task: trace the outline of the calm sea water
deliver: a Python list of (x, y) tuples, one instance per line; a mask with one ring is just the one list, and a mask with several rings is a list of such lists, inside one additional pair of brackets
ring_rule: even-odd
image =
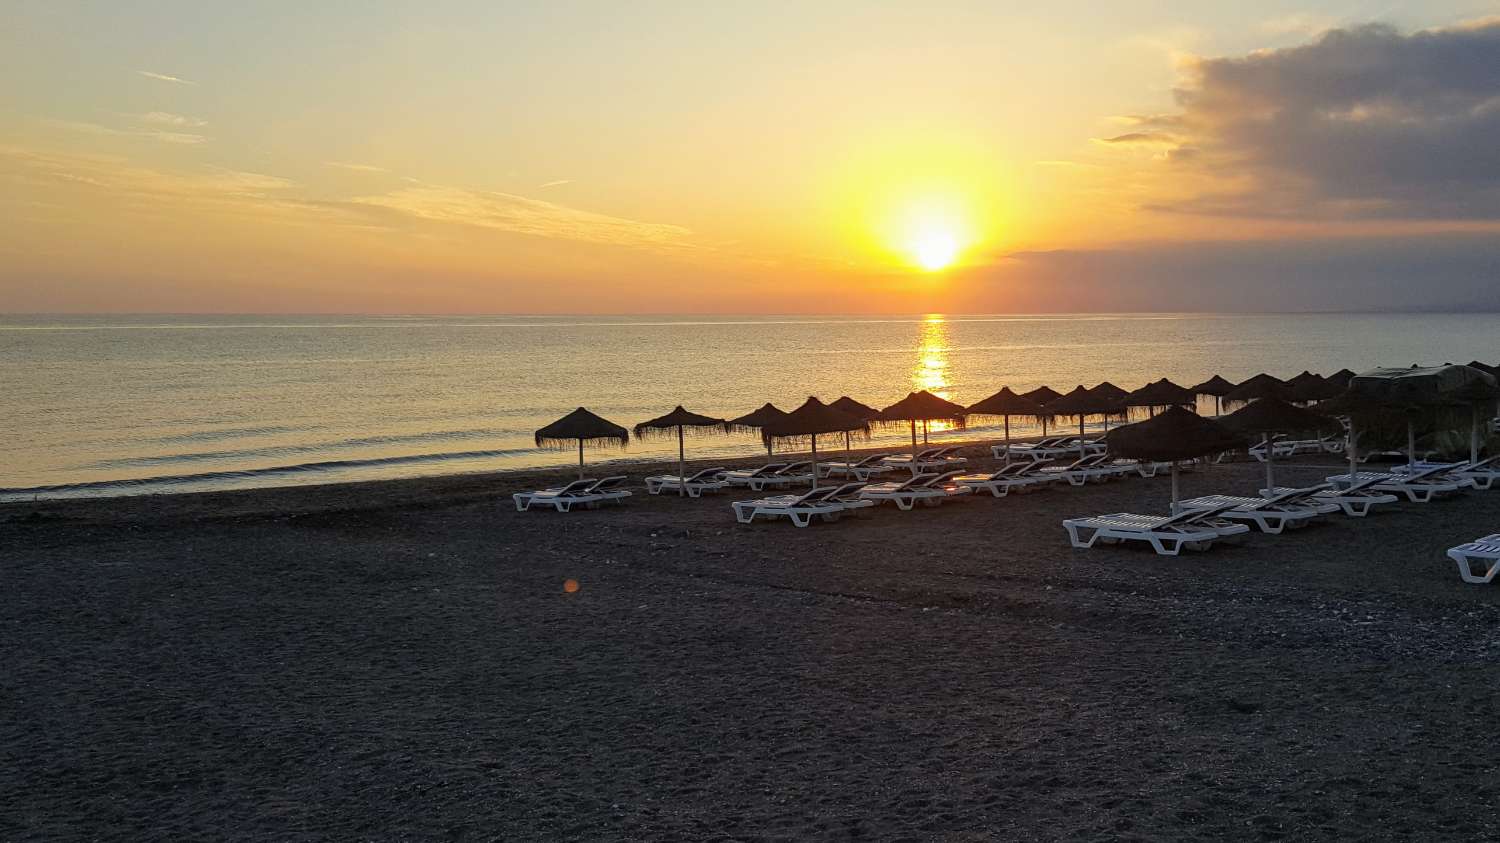
[[(576, 453), (536, 450), (532, 431), (581, 404), (627, 427), (682, 404), (699, 413), (732, 418), (769, 401), (790, 410), (811, 394), (829, 400), (845, 394), (877, 407), (889, 404), (924, 387), (967, 404), (1008, 385), (1020, 391), (1046, 384), (1063, 391), (1107, 379), (1128, 389), (1163, 375), (1188, 386), (1216, 373), (1237, 381), (1264, 370), (1285, 378), (1301, 371), (1500, 359), (1495, 315), (1182, 315), (822, 317), (400, 317), (4, 316), (0, 326), (0, 498), (165, 492), (402, 477), (493, 469), (567, 465)], [(755, 435), (690, 439), (689, 459), (762, 454)], [(597, 458), (640, 460), (675, 455), (675, 442), (652, 441)], [(935, 431), (933, 439), (996, 435), (989, 427), (966, 435)], [(899, 432), (881, 436), (895, 444), (906, 438)]]

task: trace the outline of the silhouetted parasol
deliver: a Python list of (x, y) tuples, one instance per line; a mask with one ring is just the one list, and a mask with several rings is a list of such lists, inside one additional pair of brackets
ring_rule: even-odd
[[(784, 418), (787, 414), (769, 402), (752, 412), (728, 421), (727, 425), (731, 430), (760, 432), (767, 424)], [(772, 453), (772, 445), (769, 439), (762, 437), (769, 457)]]
[(1124, 406), (1115, 400), (1107, 400), (1079, 384), (1073, 391), (1045, 405), (1046, 411), (1055, 416), (1077, 417), (1079, 426), (1079, 452), (1081, 458), (1085, 452), (1085, 418), (1092, 416), (1117, 416), (1123, 414)]
[(918, 450), (916, 440), (916, 421), (947, 421), (960, 426), (964, 423), (966, 411), (962, 406), (924, 390), (910, 393), (907, 397), (881, 411), (880, 421), (887, 424), (905, 421), (910, 422), (914, 458)]
[(1128, 391), (1115, 385), (1108, 381), (1105, 381), (1091, 388), (1090, 393), (1106, 400), (1110, 400), (1121, 402), (1129, 395)]
[(1303, 403), (1328, 400), (1343, 392), (1344, 388), (1318, 374), (1310, 377), (1294, 379), (1295, 382), (1288, 382), (1286, 399)]
[(1287, 385), (1283, 381), (1263, 372), (1241, 383), (1223, 397), (1226, 404), (1242, 404), (1265, 398), (1286, 398), (1288, 391)]
[(1039, 419), (1044, 417), (1045, 410), (1033, 400), (1014, 393), (1009, 387), (1005, 387), (987, 398), (968, 407), (966, 412), (971, 415), (998, 417), (1004, 418), (1004, 431), (1006, 450), (1006, 460), (1009, 461), (1010, 431), (1010, 417)]
[(1320, 431), (1325, 428), (1338, 426), (1338, 422), (1319, 412), (1297, 406), (1281, 399), (1272, 397), (1255, 401), (1223, 418), (1220, 422), (1232, 430), (1246, 434), (1262, 434), (1264, 438), (1266, 473), (1266, 490), (1274, 490), (1273, 450), (1269, 434), (1307, 431)]
[(564, 417), (535, 431), (534, 440), (537, 447), (562, 449), (576, 441), (579, 455), (579, 478), (584, 479), (584, 445), (588, 444), (597, 447), (624, 447), (629, 441), (629, 432), (623, 427), (608, 421), (580, 406)]
[(1350, 381), (1356, 373), (1346, 368), (1343, 368), (1329, 376), (1325, 379), (1330, 383), (1338, 387), (1342, 390), (1347, 388)]
[[(878, 420), (881, 415), (879, 410), (855, 400), (847, 396), (843, 396), (827, 405), (832, 408), (868, 422)], [(850, 434), (846, 432), (845, 436), (846, 456), (846, 461), (850, 460)]]
[(764, 435), (779, 442), (798, 442), (810, 439), (812, 457), (813, 487), (817, 488), (818, 467), (817, 435), (829, 433), (868, 433), (869, 423), (865, 420), (832, 408), (813, 397), (809, 397), (805, 403), (779, 420), (767, 425), (763, 430)]
[[(1020, 395), (1044, 406), (1048, 403), (1062, 397), (1062, 394), (1044, 385)], [(1039, 417), (1042, 425), (1043, 436), (1046, 437), (1049, 418), (1046, 414)]]
[(1162, 413), (1148, 420), (1116, 428), (1106, 435), (1108, 450), (1120, 456), (1137, 459), (1171, 461), (1172, 511), (1176, 513), (1178, 501), (1178, 462), (1246, 447), (1247, 439), (1217, 422), (1201, 417), (1179, 406), (1172, 406)]
[(1208, 395), (1215, 398), (1215, 418), (1221, 414), (1221, 399), (1235, 388), (1235, 384), (1217, 374), (1207, 380), (1190, 388), (1196, 395)]
[(1149, 408), (1151, 415), (1155, 415), (1157, 409), (1175, 406), (1196, 406), (1196, 393), (1178, 385), (1164, 378), (1140, 388), (1128, 394), (1124, 401), (1125, 406), (1143, 406)]
[[(686, 478), (684, 432), (689, 428), (695, 432), (724, 434), (729, 432), (729, 427), (723, 419), (708, 417), (685, 410), (682, 406), (678, 405), (673, 411), (663, 416), (635, 425), (634, 432), (638, 438), (670, 436), (674, 431), (679, 444), (679, 476)], [(685, 494), (686, 483), (678, 484), (680, 496)]]

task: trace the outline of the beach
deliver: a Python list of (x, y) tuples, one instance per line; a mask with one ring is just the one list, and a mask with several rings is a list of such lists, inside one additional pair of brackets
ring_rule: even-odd
[[(0, 504), (0, 685), (0, 835), (8, 839), (948, 839), (1480, 839), (1500, 835), (1500, 809), (1488, 793), (1500, 756), (1493, 748), (1500, 591), (1461, 583), (1444, 550), (1500, 528), (1500, 493), (1476, 492), (1428, 505), (1407, 504), (1171, 559), (1131, 547), (1070, 548), (1059, 520), (1098, 513), (1166, 511), (1165, 476), (900, 511), (888, 506), (832, 524), (735, 523), (725, 494), (694, 501), (636, 491), (624, 506), (566, 514), (515, 511), (509, 493), (565, 480), (567, 471), (533, 471), (180, 495)], [(1183, 474), (1183, 494), (1250, 493), (1261, 485), (1262, 465), (1243, 461)], [(1344, 470), (1332, 457), (1298, 457), (1278, 466), (1278, 482), (1304, 484)]]

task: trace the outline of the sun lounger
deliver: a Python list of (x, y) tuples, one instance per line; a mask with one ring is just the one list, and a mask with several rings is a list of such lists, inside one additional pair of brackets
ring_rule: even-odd
[(997, 459), (1002, 459), (1008, 457), (1022, 457), (1030, 459), (1034, 450), (1053, 447), (1067, 440), (1067, 436), (1053, 436), (1044, 438), (1035, 443), (1013, 443), (1008, 446), (1004, 444), (994, 445), (991, 449), (993, 457)]
[(1052, 475), (1068, 481), (1071, 485), (1081, 486), (1088, 482), (1102, 482), (1122, 476), (1121, 469), (1106, 465), (1110, 457), (1103, 453), (1095, 453), (1077, 459), (1065, 466), (1048, 466), (1040, 469), (1040, 473)]
[(1172, 516), (1152, 516), (1123, 513), (1064, 520), (1062, 524), (1068, 533), (1072, 547), (1091, 548), (1097, 543), (1111, 544), (1126, 541), (1145, 541), (1160, 555), (1177, 556), (1183, 548), (1198, 551), (1208, 550), (1216, 541), (1249, 533), (1249, 525), (1225, 523), (1220, 516), (1233, 505), (1184, 511)]
[(971, 487), (977, 493), (987, 491), (995, 497), (1004, 497), (1012, 492), (1023, 493), (1042, 488), (1064, 478), (1054, 474), (1044, 474), (1040, 470), (1049, 460), (1040, 461), (1020, 461), (1007, 464), (998, 471), (988, 474), (970, 474), (953, 477), (954, 482)]
[(836, 521), (845, 512), (872, 506), (873, 502), (850, 498), (864, 487), (864, 483), (850, 483), (839, 486), (820, 487), (800, 495), (783, 495), (748, 501), (738, 501), (731, 504), (739, 523), (752, 523), (756, 517), (771, 518), (785, 516), (797, 527), (807, 527), (815, 517), (827, 522)]
[(730, 484), (719, 478), (726, 470), (722, 467), (702, 470), (684, 479), (676, 475), (663, 475), (647, 477), (645, 481), (648, 492), (653, 495), (658, 495), (665, 491), (675, 492), (679, 489), (684, 489), (688, 497), (698, 498), (705, 492), (715, 492), (725, 488)]
[(814, 480), (809, 469), (812, 463), (804, 461), (791, 463), (772, 463), (758, 469), (730, 471), (724, 473), (723, 480), (731, 485), (747, 487), (753, 491), (761, 491), (767, 488), (781, 488)]
[[(1337, 505), (1345, 515), (1352, 517), (1365, 517), (1374, 506), (1397, 503), (1398, 497), (1391, 493), (1379, 491), (1374, 488), (1381, 478), (1374, 477), (1342, 489), (1336, 488), (1327, 488), (1314, 493), (1307, 499), (1310, 501)], [(1291, 487), (1277, 487), (1273, 489), (1262, 489), (1258, 490), (1261, 495), (1267, 497), (1297, 491)]]
[(1214, 509), (1229, 505), (1229, 509), (1221, 509), (1221, 518), (1252, 523), (1265, 533), (1278, 534), (1289, 528), (1299, 528), (1341, 509), (1337, 504), (1310, 500), (1313, 495), (1328, 487), (1319, 486), (1286, 490), (1267, 498), (1221, 495), (1207, 495), (1183, 501), (1178, 505), (1183, 509)]
[[(1053, 437), (1033, 444), (1024, 443), (1012, 445), (1008, 452), (1012, 458), (1030, 459), (1034, 460), (1045, 459), (1054, 459), (1079, 454), (1080, 446), (1076, 437)], [(1085, 440), (1082, 449), (1085, 455), (1102, 453), (1105, 449), (1105, 444), (1096, 440)]]
[(1412, 503), (1426, 503), (1437, 497), (1458, 493), (1472, 485), (1469, 480), (1461, 478), (1446, 479), (1441, 476), (1447, 469), (1442, 466), (1404, 474), (1377, 472), (1356, 472), (1352, 477), (1348, 474), (1334, 475), (1324, 478), (1337, 489), (1346, 489), (1372, 479), (1376, 481), (1366, 488), (1405, 496)]
[(953, 479), (961, 473), (959, 471), (937, 474), (918, 474), (903, 483), (892, 482), (870, 485), (861, 491), (860, 497), (874, 502), (891, 501), (901, 510), (909, 511), (919, 502), (927, 506), (937, 506), (949, 498), (973, 493), (973, 488), (957, 483)]
[(1420, 462), (1412, 466), (1397, 466), (1392, 469), (1392, 473), (1409, 475), (1414, 471), (1421, 471), (1434, 468), (1444, 469), (1438, 475), (1445, 478), (1459, 478), (1468, 480), (1476, 490), (1491, 490), (1500, 475), (1500, 453), (1474, 462), (1464, 461), (1452, 463), (1438, 463)]
[[(1447, 551), (1447, 555), (1457, 563), (1462, 580), (1469, 583), (1484, 584), (1492, 582), (1500, 570), (1500, 534), (1493, 534), (1453, 548)], [(1474, 574), (1473, 567), (1474, 562), (1482, 562), (1486, 564), (1486, 570), (1481, 574)]]
[(906, 468), (916, 475), (967, 463), (967, 459), (956, 455), (959, 446), (947, 446), (949, 447), (932, 448), (921, 451), (914, 455), (902, 454), (886, 457), (883, 462), (894, 468)]
[(588, 479), (573, 481), (562, 487), (512, 494), (518, 511), (528, 511), (533, 505), (550, 506), (559, 512), (570, 512), (575, 505), (591, 509), (603, 502), (619, 502), (631, 495), (630, 491), (617, 488), (628, 479), (624, 476), (614, 476), (596, 480)]
[(894, 470), (894, 466), (885, 461), (891, 455), (883, 454), (875, 454), (854, 462), (832, 462), (819, 465), (825, 476), (836, 476), (853, 477), (858, 480), (863, 481), (868, 480), (872, 475), (885, 473)]

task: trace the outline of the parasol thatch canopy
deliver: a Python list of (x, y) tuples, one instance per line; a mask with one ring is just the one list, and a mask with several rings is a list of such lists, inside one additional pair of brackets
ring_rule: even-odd
[(1311, 378), (1302, 379), (1299, 383), (1288, 383), (1286, 398), (1291, 400), (1300, 402), (1321, 401), (1333, 398), (1343, 392), (1344, 388), (1329, 380), (1314, 374)]
[(1207, 395), (1215, 397), (1223, 397), (1233, 390), (1236, 385), (1218, 374), (1190, 388), (1191, 391), (1197, 395)]
[(1328, 382), (1337, 386), (1341, 389), (1347, 388), (1350, 380), (1357, 374), (1351, 370), (1344, 368), (1326, 377)]
[(1196, 395), (1194, 391), (1180, 386), (1167, 379), (1163, 378), (1140, 388), (1128, 394), (1124, 401), (1127, 406), (1161, 407), (1178, 406), (1196, 406)]
[(1035, 401), (1012, 391), (1009, 387), (1005, 387), (992, 395), (968, 407), (966, 411), (968, 415), (977, 415), (995, 417), (1039, 418), (1047, 413), (1044, 408)]
[(1175, 405), (1152, 419), (1115, 428), (1106, 435), (1108, 450), (1122, 457), (1150, 460), (1176, 461), (1190, 459), (1246, 447), (1247, 439), (1217, 422), (1200, 416)]
[(967, 410), (960, 405), (926, 391), (911, 392), (907, 397), (881, 411), (880, 420), (887, 422), (944, 420), (962, 426)]
[(1288, 386), (1295, 388), (1305, 383), (1314, 382), (1322, 382), (1322, 376), (1310, 372), (1310, 370), (1304, 370), (1303, 372), (1285, 381)]
[(688, 411), (679, 405), (667, 414), (635, 425), (634, 430), (636, 436), (641, 438), (675, 436), (687, 428), (707, 432), (727, 432), (725, 420), (706, 416)]
[(784, 418), (788, 414), (768, 402), (756, 410), (728, 421), (726, 424), (732, 429), (738, 431), (757, 431), (769, 424)]
[(1067, 394), (1045, 405), (1044, 409), (1049, 415), (1075, 417), (1110, 415), (1121, 415), (1124, 411), (1124, 406), (1119, 401), (1102, 396), (1083, 386), (1079, 385)]
[(1128, 391), (1121, 388), (1108, 381), (1105, 381), (1089, 389), (1091, 394), (1095, 395), (1107, 400), (1112, 400), (1118, 402), (1122, 402), (1129, 395)]
[(538, 447), (560, 449), (570, 447), (575, 441), (595, 447), (623, 447), (628, 444), (629, 432), (623, 427), (600, 417), (583, 407), (579, 407), (560, 419), (535, 431), (534, 440)]
[(1286, 383), (1275, 377), (1265, 373), (1261, 373), (1241, 383), (1233, 390), (1223, 396), (1225, 401), (1231, 403), (1244, 403), (1265, 398), (1287, 398), (1288, 388)]
[(584, 479), (584, 448), (586, 444), (597, 447), (623, 447), (628, 444), (629, 432), (623, 427), (606, 420), (583, 407), (579, 407), (564, 417), (535, 431), (534, 440), (538, 447), (561, 449), (576, 441), (579, 455), (579, 478)]
[(1492, 375), (1500, 376), (1500, 366), (1486, 364), (1476, 360), (1468, 362), (1467, 366)]
[(1220, 423), (1233, 430), (1248, 434), (1267, 433), (1285, 433), (1297, 431), (1314, 431), (1339, 424), (1324, 413), (1297, 406), (1275, 397), (1271, 397), (1255, 401), (1221, 419)]
[(1044, 385), (1030, 391), (1020, 394), (1024, 397), (1043, 405), (1062, 397), (1062, 394)]
[(1432, 406), (1452, 406), (1494, 400), (1500, 393), (1495, 376), (1482, 370), (1465, 366), (1448, 365), (1446, 366), (1378, 369), (1355, 376), (1350, 382), (1349, 392), (1360, 398), (1375, 402), (1399, 405)]
[(867, 421), (872, 421), (880, 418), (881, 412), (877, 409), (857, 401), (847, 396), (842, 396), (828, 405), (834, 409)]

